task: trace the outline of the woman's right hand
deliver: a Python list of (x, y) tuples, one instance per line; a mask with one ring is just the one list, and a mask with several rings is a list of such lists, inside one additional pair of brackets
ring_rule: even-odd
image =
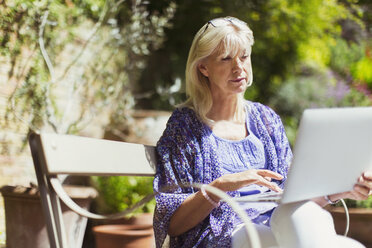
[(264, 186), (277, 192), (281, 192), (283, 190), (275, 183), (271, 182), (272, 179), (281, 180), (284, 178), (281, 174), (269, 170), (255, 169), (251, 169), (242, 172), (230, 174), (226, 174), (220, 177), (213, 181), (210, 185), (216, 187), (221, 190), (226, 192), (229, 191), (235, 191), (245, 186), (252, 184), (256, 184), (262, 186)]
[[(200, 191), (198, 191), (187, 198), (174, 213), (170, 221), (168, 232), (169, 236), (177, 236), (189, 230), (197, 225), (201, 221), (206, 218), (215, 207)], [(223, 175), (211, 183), (209, 184), (226, 192), (229, 191), (234, 191), (251, 184), (255, 184), (267, 187), (275, 191), (282, 191), (275, 183), (271, 182), (272, 179), (282, 180), (283, 176), (277, 173), (267, 170), (259, 170), (252, 169), (243, 172)], [(220, 200), (218, 197), (208, 192), (208, 196), (217, 202)]]

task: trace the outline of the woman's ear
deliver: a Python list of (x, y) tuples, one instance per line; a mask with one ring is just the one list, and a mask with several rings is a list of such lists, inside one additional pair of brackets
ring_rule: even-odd
[(210, 76), (209, 75), (208, 71), (205, 65), (201, 63), (199, 63), (197, 67), (202, 74), (206, 77)]

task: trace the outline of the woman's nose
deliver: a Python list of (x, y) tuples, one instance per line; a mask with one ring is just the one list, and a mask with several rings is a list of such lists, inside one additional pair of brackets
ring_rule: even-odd
[(238, 72), (242, 71), (243, 68), (243, 64), (241, 60), (239, 59), (241, 58), (235, 58), (233, 61), (233, 72), (236, 73), (234, 72)]

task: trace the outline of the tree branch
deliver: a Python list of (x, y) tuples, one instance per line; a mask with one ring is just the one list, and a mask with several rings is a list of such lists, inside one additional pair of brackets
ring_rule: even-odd
[(44, 31), (47, 20), (49, 13), (48, 9), (44, 14), (42, 18), (42, 21), (40, 25), (39, 32), (39, 39), (38, 39), (41, 52), (46, 64), (50, 74), (51, 78), (51, 82), (54, 83), (55, 76), (54, 69), (54, 68), (46, 50), (45, 47), (43, 36)]
[(51, 79), (46, 85), (45, 100), (46, 98), (46, 109), (47, 121), (52, 127), (54, 131), (58, 133), (58, 123), (55, 117), (55, 112), (51, 103), (50, 97), (50, 85), (55, 83), (55, 76), (54, 69), (47, 52), (45, 49), (45, 46), (43, 36), (44, 31), (47, 20), (49, 13), (48, 9), (43, 15), (39, 30), (39, 44), (42, 55), (43, 58), (48, 68), (51, 78)]

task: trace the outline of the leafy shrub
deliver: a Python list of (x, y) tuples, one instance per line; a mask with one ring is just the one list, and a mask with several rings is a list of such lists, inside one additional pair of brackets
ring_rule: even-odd
[(359, 81), (367, 83), (367, 84), (371, 90), (372, 88), (372, 59), (366, 56), (364, 58), (360, 60), (352, 66), (351, 71), (353, 78)]
[(291, 78), (284, 82), (274, 98), (272, 98), (270, 104), (281, 116), (286, 129), (287, 135), (292, 145), (294, 142), (298, 125), (303, 111), (307, 108), (340, 107), (353, 106), (368, 106), (372, 103), (370, 98), (363, 92), (351, 86), (344, 81), (338, 78), (337, 74), (329, 70), (327, 71), (321, 71), (314, 68), (306, 68), (302, 74)]
[(333, 45), (330, 46), (331, 54), (329, 67), (333, 70), (342, 75), (346, 76), (350, 75), (350, 69), (352, 65), (356, 63), (363, 58), (364, 52), (364, 45), (360, 45), (353, 42), (349, 43), (343, 39), (338, 38)]
[[(349, 208), (372, 208), (372, 196), (371, 196), (366, 200), (365, 201), (355, 200), (345, 199), (345, 202)], [(341, 206), (340, 202), (337, 206)]]
[[(97, 202), (98, 207), (98, 211), (104, 213), (116, 213), (124, 210), (132, 206), (146, 196), (153, 192), (152, 184), (153, 180), (153, 177), (145, 177), (123, 176), (110, 176), (104, 177), (96, 176), (92, 177), (93, 185), (98, 189), (99, 195)], [(133, 214), (140, 213), (146, 213), (153, 212), (155, 205), (155, 201), (154, 199), (146, 204), (145, 204), (134, 212)]]

